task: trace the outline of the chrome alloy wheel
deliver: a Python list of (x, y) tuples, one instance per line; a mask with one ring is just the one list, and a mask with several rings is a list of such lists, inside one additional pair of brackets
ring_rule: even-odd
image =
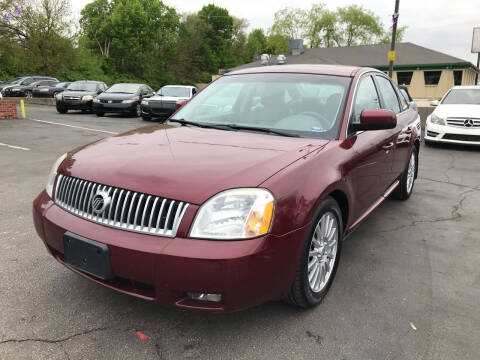
[(407, 180), (406, 184), (407, 188), (407, 193), (409, 194), (412, 190), (413, 185), (415, 176), (415, 172), (416, 162), (415, 153), (412, 152), (409, 162), (407, 173)]
[(338, 222), (336, 217), (333, 212), (326, 212), (321, 218), (318, 223), (313, 234), (311, 242), (308, 260), (308, 279), (311, 290), (316, 293), (321, 292), (328, 282), (332, 274), (337, 254), (338, 242)]

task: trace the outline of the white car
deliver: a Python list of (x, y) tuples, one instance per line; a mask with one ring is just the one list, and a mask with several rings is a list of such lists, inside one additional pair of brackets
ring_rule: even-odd
[(142, 117), (144, 121), (149, 121), (155, 118), (159, 118), (163, 120), (167, 119), (171, 115), (180, 107), (194, 96), (198, 92), (197, 88), (193, 86), (173, 85), (168, 85), (162, 87), (156, 94), (156, 95), (142, 100), (141, 105)]
[(455, 86), (443, 97), (441, 101), (432, 101), (431, 104), (437, 106), (431, 115), (427, 117), (426, 125), (425, 144), (436, 143), (451, 143), (471, 145), (480, 145), (480, 86)]

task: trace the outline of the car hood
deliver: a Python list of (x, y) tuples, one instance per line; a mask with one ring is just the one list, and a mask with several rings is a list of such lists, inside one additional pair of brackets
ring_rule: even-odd
[(77, 91), (65, 90), (63, 93), (64, 96), (88, 96), (88, 95), (92, 96), (96, 96), (97, 94), (96, 92), (84, 91)]
[(187, 97), (179, 97), (163, 96), (155, 95), (151, 97), (146, 100), (153, 100), (157, 101), (161, 100), (164, 101), (175, 102), (179, 100), (187, 100), (191, 98)]
[(469, 118), (480, 118), (480, 105), (465, 105), (461, 104), (457, 105), (446, 104), (442, 104), (435, 109), (433, 113), (438, 116), (444, 118), (450, 117)]
[(213, 195), (225, 189), (241, 187), (256, 187), (282, 169), (311, 152), (325, 146), (329, 142), (325, 140), (284, 137), (248, 132), (239, 132), (181, 126), (174, 126), (162, 124), (142, 128), (104, 139), (71, 152), (59, 169), (60, 173), (108, 185), (196, 204), (200, 204)]
[(102, 100), (124, 100), (136, 98), (138, 99), (138, 95), (137, 94), (133, 94), (113, 93), (106, 93), (104, 92), (97, 96), (97, 99)]

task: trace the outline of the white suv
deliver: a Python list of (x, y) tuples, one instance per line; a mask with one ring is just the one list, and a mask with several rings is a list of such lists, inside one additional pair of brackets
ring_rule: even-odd
[(432, 101), (431, 104), (437, 107), (431, 115), (427, 117), (426, 126), (425, 143), (427, 144), (435, 142), (452, 143), (472, 145), (480, 145), (480, 86), (455, 86), (443, 97), (441, 101)]

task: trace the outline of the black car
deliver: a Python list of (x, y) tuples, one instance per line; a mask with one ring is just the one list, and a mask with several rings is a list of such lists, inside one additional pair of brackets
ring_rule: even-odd
[(39, 84), (49, 85), (50, 84), (58, 83), (58, 80), (56, 78), (44, 76), (30, 76), (26, 77), (22, 77), (15, 79), (10, 83), (8, 85), (4, 85), (2, 91), (2, 95), (6, 97), (24, 97), (31, 98), (33, 94), (32, 91), (34, 87), (39, 86)]
[(98, 116), (102, 116), (106, 113), (118, 113), (134, 115), (138, 117), (142, 115), (141, 111), (140, 102), (145, 98), (151, 97), (154, 93), (154, 92), (148, 85), (142, 84), (119, 83), (113, 85), (104, 92), (93, 99), (93, 107), (97, 115)]
[(37, 87), (33, 88), (33, 96), (36, 97), (54, 97), (59, 93), (64, 91), (71, 83), (72, 82), (61, 82), (59, 83), (55, 83), (51, 85), (41, 85)]
[(56, 107), (58, 112), (63, 114), (68, 112), (68, 110), (73, 110), (92, 111), (93, 98), (107, 89), (107, 85), (103, 82), (83, 80), (71, 83), (64, 91), (56, 95)]

